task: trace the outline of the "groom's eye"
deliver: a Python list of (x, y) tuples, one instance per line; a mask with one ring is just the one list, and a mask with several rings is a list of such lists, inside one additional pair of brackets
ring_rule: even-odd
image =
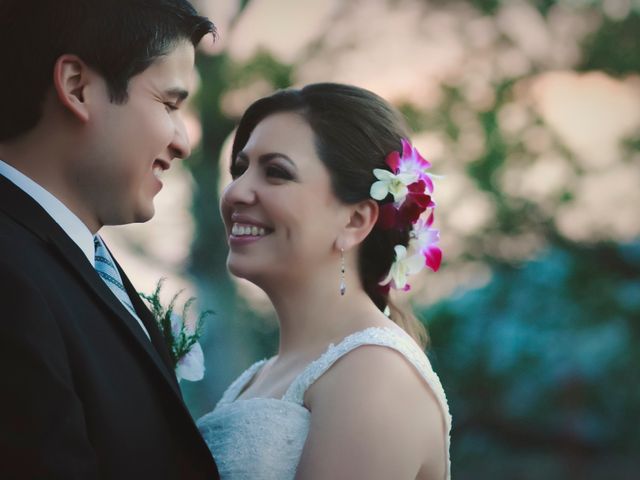
[(165, 102), (164, 105), (168, 112), (171, 112), (177, 110), (179, 108), (177, 104), (174, 104), (170, 102)]

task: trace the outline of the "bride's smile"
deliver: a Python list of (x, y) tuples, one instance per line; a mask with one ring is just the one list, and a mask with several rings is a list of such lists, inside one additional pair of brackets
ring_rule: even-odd
[(273, 228), (264, 223), (254, 219), (251, 217), (233, 212), (231, 216), (231, 227), (228, 236), (229, 247), (232, 248), (248, 244), (261, 239), (273, 232)]
[(231, 165), (232, 183), (224, 190), (221, 200), (221, 212), (225, 225), (229, 247), (228, 267), (233, 274), (255, 282), (260, 277), (262, 283), (294, 284), (300, 271), (315, 271), (318, 265), (325, 264), (329, 258), (336, 258), (332, 243), (341, 220), (341, 205), (332, 192), (329, 173), (316, 153), (313, 131), (300, 115), (288, 112), (271, 115), (256, 126), (246, 144), (233, 160)]

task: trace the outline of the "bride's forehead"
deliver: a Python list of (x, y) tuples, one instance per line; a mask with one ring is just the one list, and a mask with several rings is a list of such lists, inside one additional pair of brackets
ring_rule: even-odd
[(309, 141), (313, 139), (314, 134), (308, 122), (300, 114), (289, 112), (279, 112), (270, 115), (261, 120), (255, 127), (252, 132), (251, 137), (258, 138), (262, 141), (272, 140), (282, 141), (288, 143), (295, 143), (301, 140)]
[(268, 116), (256, 125), (242, 150), (249, 158), (275, 152), (283, 153), (292, 158), (309, 159), (317, 160), (314, 133), (308, 123), (299, 115), (291, 113), (279, 113)]

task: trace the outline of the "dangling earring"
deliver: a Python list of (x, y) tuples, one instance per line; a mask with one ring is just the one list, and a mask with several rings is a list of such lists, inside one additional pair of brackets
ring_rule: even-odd
[(346, 291), (345, 276), (344, 249), (342, 248), (340, 249), (341, 255), (341, 265), (340, 284), (339, 289), (341, 296), (345, 296), (344, 295)]

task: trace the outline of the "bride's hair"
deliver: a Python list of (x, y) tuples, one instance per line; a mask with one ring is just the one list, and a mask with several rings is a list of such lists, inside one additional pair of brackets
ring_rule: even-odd
[[(334, 194), (347, 205), (370, 199), (370, 187), (376, 180), (373, 173), (374, 168), (386, 168), (385, 157), (392, 151), (402, 151), (401, 139), (409, 137), (404, 122), (399, 114), (383, 99), (370, 91), (349, 85), (330, 83), (309, 84), (301, 89), (290, 89), (282, 90), (254, 102), (246, 111), (240, 121), (232, 146), (232, 163), (248, 141), (252, 131), (261, 120), (272, 114), (280, 112), (294, 112), (300, 114), (309, 124), (315, 135), (315, 148), (320, 159), (328, 169)], [(403, 311), (390, 301), (388, 292), (380, 287), (379, 283), (388, 273), (395, 256), (394, 246), (399, 244), (406, 246), (409, 240), (409, 227), (402, 230), (379, 228), (375, 226), (360, 246), (358, 262), (360, 279), (367, 294), (382, 312), (388, 306), (391, 312), (391, 318), (421, 344), (425, 346), (427, 337), (425, 328), (412, 313)]]

